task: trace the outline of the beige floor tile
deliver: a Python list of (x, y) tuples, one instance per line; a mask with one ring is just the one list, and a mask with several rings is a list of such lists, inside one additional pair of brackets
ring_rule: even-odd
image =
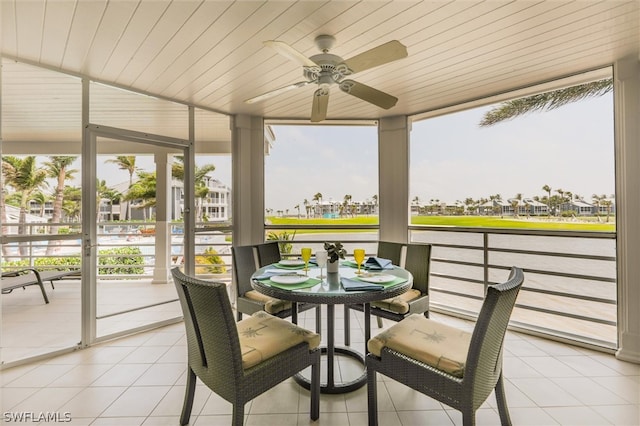
[(157, 363), (150, 366), (139, 379), (134, 382), (134, 386), (174, 385), (181, 376), (185, 373), (187, 368), (184, 362), (180, 363)]
[(566, 406), (564, 407), (547, 407), (543, 409), (560, 424), (564, 426), (576, 426), (609, 425), (609, 422), (595, 411), (588, 407), (574, 406)]
[(114, 366), (93, 382), (93, 386), (130, 386), (150, 368), (152, 364), (119, 364)]
[(602, 406), (595, 406), (591, 407), (594, 411), (612, 424), (621, 426), (626, 425), (631, 426), (640, 425), (640, 408), (636, 405), (604, 405)]
[[(72, 416), (72, 425), (176, 425), (182, 409), (186, 379), (186, 343), (183, 324), (179, 323), (145, 333), (102, 343), (94, 347), (69, 353), (47, 360), (0, 371), (3, 410), (68, 410)], [(592, 424), (640, 425), (640, 365), (616, 360), (614, 356), (508, 331), (504, 361), (505, 386), (513, 423), (517, 425)], [(318, 423), (309, 420), (309, 393), (290, 379), (245, 405), (247, 424), (283, 426), (287, 424), (353, 426), (367, 424), (367, 406), (366, 387), (344, 395), (321, 395), (321, 417)], [(389, 378), (377, 374), (379, 425), (387, 426), (420, 424), (461, 425), (460, 413)], [(198, 381), (190, 425), (230, 425), (231, 405)], [(500, 423), (493, 393), (477, 413), (477, 425), (494, 425)], [(336, 379), (357, 377), (362, 371), (361, 364), (346, 357), (338, 357)], [(361, 313), (351, 312), (353, 349), (362, 350), (356, 336), (363, 336)], [(460, 327), (470, 327), (470, 322), (434, 313), (439, 320)], [(301, 323), (315, 329), (314, 310), (300, 314)], [(336, 309), (337, 335), (342, 336), (342, 307)], [(326, 378), (326, 358), (322, 357), (322, 375)], [(373, 319), (372, 335), (379, 331)], [(40, 309), (35, 300), (29, 308)], [(395, 324), (385, 320), (385, 327)]]
[(70, 388), (43, 388), (41, 389), (13, 407), (11, 411), (18, 412), (57, 412), (65, 404), (81, 391), (82, 388)]
[(428, 410), (426, 411), (398, 411), (398, 416), (403, 426), (417, 426), (433, 424), (433, 425), (446, 426), (453, 426), (454, 423), (444, 410)]
[[(335, 413), (327, 412), (321, 412), (318, 421), (313, 421), (311, 420), (308, 413), (302, 414), (298, 414), (297, 419), (297, 423), (293, 423), (301, 426), (305, 425), (314, 426), (316, 425), (321, 426), (329, 426), (348, 425), (350, 421), (346, 412), (333, 412)], [(265, 426), (269, 425), (269, 423), (265, 423)]]
[(63, 411), (69, 412), (74, 417), (99, 417), (104, 411), (109, 406), (126, 391), (127, 387), (90, 387), (82, 390), (60, 408)]
[(103, 412), (102, 416), (108, 417), (123, 416), (128, 416), (133, 417), (150, 415), (157, 405), (171, 388), (167, 386), (147, 386), (143, 387), (130, 387)]

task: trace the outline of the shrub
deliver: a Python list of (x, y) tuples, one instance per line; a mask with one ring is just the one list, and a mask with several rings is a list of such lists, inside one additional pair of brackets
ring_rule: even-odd
[(225, 263), (220, 256), (217, 255), (217, 251), (209, 246), (202, 255), (195, 255), (196, 270), (196, 274), (221, 274), (226, 273), (226, 268)]
[(121, 247), (119, 248), (107, 249), (99, 251), (98, 262), (100, 266), (98, 270), (100, 275), (134, 275), (143, 274), (144, 270), (143, 266), (136, 266), (144, 264), (144, 259), (139, 247)]
[(295, 231), (291, 234), (286, 231), (283, 231), (279, 234), (272, 231), (267, 234), (267, 241), (279, 241), (279, 249), (282, 254), (291, 254), (293, 245), (286, 241), (292, 241), (295, 236)]

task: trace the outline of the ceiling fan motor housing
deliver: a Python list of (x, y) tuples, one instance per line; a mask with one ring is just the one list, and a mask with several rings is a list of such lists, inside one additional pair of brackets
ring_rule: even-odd
[(314, 81), (318, 80), (319, 84), (325, 82), (323, 77), (328, 76), (332, 79), (330, 83), (334, 82), (338, 83), (346, 76), (352, 73), (350, 69), (345, 65), (343, 63), (343, 59), (339, 56), (327, 53), (322, 53), (308, 58), (319, 65), (319, 70), (314, 67), (304, 67), (304, 76), (310, 81)]

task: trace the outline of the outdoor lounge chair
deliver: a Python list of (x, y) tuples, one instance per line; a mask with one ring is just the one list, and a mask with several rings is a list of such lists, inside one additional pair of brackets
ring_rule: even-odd
[(68, 271), (51, 270), (39, 271), (34, 268), (26, 268), (19, 270), (6, 272), (2, 272), (2, 294), (9, 294), (14, 290), (20, 288), (24, 289), (28, 286), (37, 285), (39, 286), (45, 301), (48, 305), (49, 301), (43, 283), (48, 280), (54, 289), (53, 281), (63, 279), (67, 277), (80, 274), (80, 271)]
[(463, 424), (467, 426), (475, 424), (475, 412), (495, 389), (498, 410), (501, 425), (511, 425), (505, 394), (502, 371), (503, 344), (506, 331), (516, 298), (524, 280), (523, 270), (513, 267), (507, 281), (503, 283), (489, 286), (474, 328), (472, 333), (426, 318), (422, 315), (411, 315), (368, 341), (369, 354), (366, 359), (369, 426), (378, 425), (377, 412), (376, 373), (380, 373), (462, 412)]
[(239, 322), (235, 322), (225, 283), (200, 280), (186, 275), (174, 268), (172, 273), (182, 308), (186, 330), (188, 357), (187, 380), (184, 403), (180, 420), (181, 426), (189, 423), (198, 378), (214, 392), (233, 405), (232, 425), (241, 426), (244, 422), (244, 404), (249, 401), (306, 368), (311, 366), (310, 419), (316, 421), (319, 417), (320, 385), (320, 335), (294, 325), (289, 322), (261, 311)]

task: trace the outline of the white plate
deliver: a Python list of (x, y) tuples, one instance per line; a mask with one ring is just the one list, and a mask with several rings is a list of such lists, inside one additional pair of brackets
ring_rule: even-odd
[(373, 283), (387, 283), (392, 281), (396, 279), (396, 276), (384, 274), (363, 274), (358, 277), (358, 278), (363, 281)]
[(298, 284), (307, 281), (310, 277), (303, 275), (275, 275), (270, 278), (271, 281), (280, 284)]
[(285, 266), (300, 266), (305, 264), (306, 263), (302, 260), (298, 259), (283, 259), (278, 262), (278, 264)]

